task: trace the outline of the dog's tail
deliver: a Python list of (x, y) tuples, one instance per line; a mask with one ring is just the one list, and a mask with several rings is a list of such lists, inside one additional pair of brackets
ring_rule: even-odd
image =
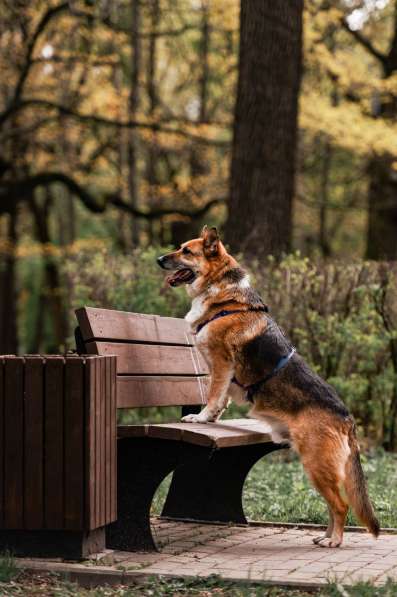
[(349, 431), (348, 440), (350, 451), (346, 464), (345, 471), (346, 475), (344, 485), (349, 504), (357, 517), (375, 537), (379, 537), (380, 525), (376, 517), (369, 497), (365, 478), (360, 459), (360, 451), (356, 436), (354, 422), (352, 421)]

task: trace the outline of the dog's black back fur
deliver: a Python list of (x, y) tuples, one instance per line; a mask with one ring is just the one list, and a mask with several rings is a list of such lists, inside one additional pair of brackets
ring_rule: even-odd
[[(316, 406), (330, 411), (344, 418), (349, 416), (349, 412), (333, 388), (314, 372), (310, 368), (300, 355), (294, 354), (285, 367), (281, 370), (269, 381), (259, 388), (260, 398), (276, 407), (280, 402), (280, 392), (282, 396), (282, 409), (297, 413), (302, 409), (311, 406)], [(292, 348), (291, 343), (273, 319), (268, 316), (268, 325), (264, 332), (245, 344), (242, 350), (242, 360), (249, 369), (250, 376), (258, 381), (271, 372), (277, 365), (281, 358), (289, 354)], [(288, 386), (299, 391), (292, 394), (288, 390)]]

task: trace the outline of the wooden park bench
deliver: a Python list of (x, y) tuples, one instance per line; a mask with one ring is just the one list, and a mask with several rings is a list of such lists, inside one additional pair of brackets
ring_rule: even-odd
[(5, 424), (0, 428), (0, 467), (5, 467), (0, 503), (0, 549), (8, 548), (21, 555), (58, 555), (78, 559), (105, 547), (128, 551), (156, 549), (150, 526), (151, 505), (156, 491), (163, 479), (172, 472), (172, 480), (162, 512), (163, 517), (201, 521), (247, 523), (242, 506), (243, 485), (249, 470), (264, 455), (283, 446), (272, 443), (266, 425), (247, 419), (227, 420), (209, 424), (176, 423), (116, 425), (117, 409), (131, 409), (141, 407), (180, 407), (183, 415), (198, 411), (205, 405), (208, 371), (194, 344), (194, 338), (184, 320), (180, 319), (83, 307), (76, 312), (79, 326), (76, 331), (77, 352), (82, 356), (54, 357), (0, 357), (0, 410)]
[[(251, 467), (264, 455), (282, 446), (272, 443), (265, 424), (249, 419), (236, 419), (207, 424), (196, 424), (179, 422), (162, 424), (119, 425), (117, 429), (118, 479), (117, 521), (107, 529), (107, 547), (124, 550), (156, 549), (150, 530), (150, 513), (152, 501), (157, 488), (169, 473), (173, 472), (172, 481), (161, 516), (177, 519), (243, 523), (247, 523), (242, 506), (242, 494), (244, 482)], [(78, 351), (102, 356), (117, 355), (117, 408), (122, 408), (181, 406), (181, 415), (199, 412), (206, 403), (208, 376), (207, 366), (195, 346), (194, 338), (187, 323), (181, 319), (84, 307), (76, 312), (79, 325), (77, 336)]]

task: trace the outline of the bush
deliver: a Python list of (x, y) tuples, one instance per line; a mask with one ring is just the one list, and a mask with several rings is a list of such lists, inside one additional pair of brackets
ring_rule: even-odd
[[(279, 264), (270, 258), (265, 264), (249, 263), (253, 283), (269, 306), (271, 312), (312, 367), (335, 387), (354, 415), (364, 435), (388, 448), (397, 448), (396, 429), (397, 401), (397, 324), (396, 264), (363, 262), (353, 263), (313, 263), (296, 255), (285, 257)], [(183, 288), (169, 290), (164, 283), (164, 273), (159, 270), (155, 258), (167, 249), (136, 250), (129, 256), (120, 256), (104, 248), (67, 255), (63, 268), (67, 278), (71, 316), (74, 323), (73, 309), (83, 305), (87, 305), (180, 317), (189, 309), (189, 301)]]
[(17, 566), (14, 558), (13, 558), (9, 552), (0, 553), (0, 583), (7, 583), (17, 576), (20, 572)]
[[(136, 250), (130, 255), (120, 255), (108, 250), (103, 246), (100, 250), (96, 249), (81, 251), (75, 254), (68, 254), (64, 262), (63, 269), (66, 275), (69, 292), (69, 302), (72, 310), (82, 306), (94, 306), (145, 313), (151, 313), (179, 317), (183, 317), (188, 309), (189, 301), (183, 288), (173, 290), (164, 284), (164, 274), (157, 265), (156, 258), (168, 249), (153, 248), (145, 250)], [(71, 316), (75, 318), (72, 311)]]
[(298, 256), (288, 256), (278, 265), (272, 258), (264, 267), (256, 263), (253, 269), (256, 286), (269, 305), (273, 314), (297, 347), (299, 351), (319, 374), (335, 387), (352, 412), (365, 435), (389, 448), (396, 447), (397, 383), (397, 323), (396, 264), (367, 262), (351, 263), (313, 263)]

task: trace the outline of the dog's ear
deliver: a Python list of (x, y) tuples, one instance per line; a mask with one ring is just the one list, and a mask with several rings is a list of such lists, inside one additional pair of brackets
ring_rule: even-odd
[(209, 228), (205, 225), (201, 234), (203, 241), (204, 253), (206, 257), (213, 257), (218, 254), (219, 244), (219, 237), (218, 232), (216, 227)]

